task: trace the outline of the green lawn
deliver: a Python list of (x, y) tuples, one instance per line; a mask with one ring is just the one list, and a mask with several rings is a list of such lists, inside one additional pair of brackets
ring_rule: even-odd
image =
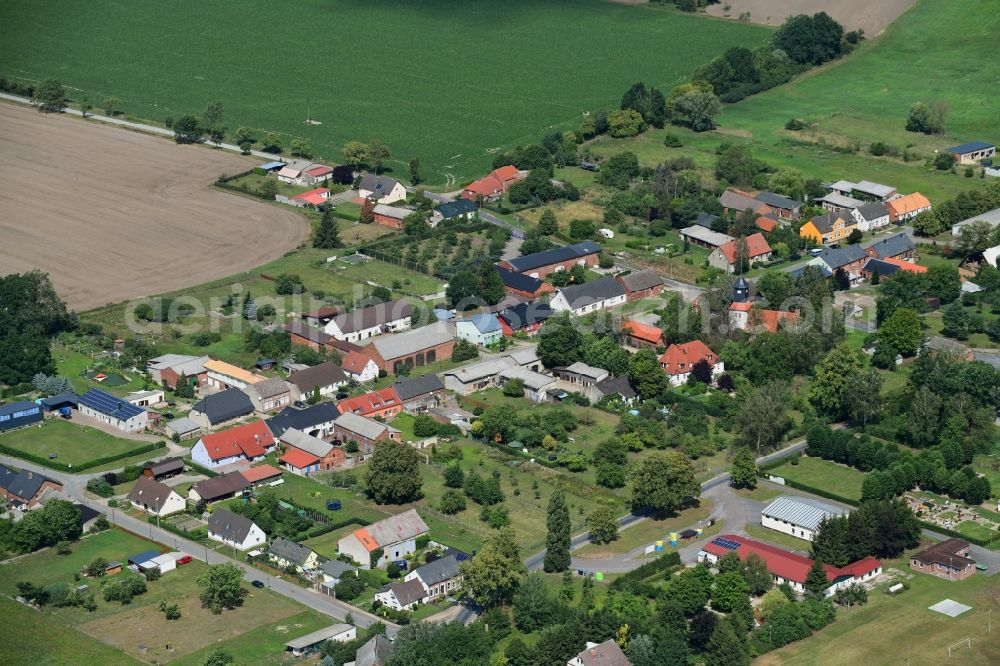
[(95, 381), (85, 376), (84, 373), (98, 371), (107, 373), (119, 371), (108, 364), (106, 359), (98, 359), (92, 358), (100, 349), (92, 345), (81, 343), (76, 347), (71, 347), (54, 340), (51, 349), (52, 357), (56, 364), (57, 373), (70, 380), (74, 390), (79, 394), (83, 394), (91, 388), (98, 388), (117, 395), (123, 396), (130, 392), (138, 391), (147, 388), (141, 375), (130, 373), (123, 373), (131, 381), (119, 386), (111, 386), (104, 383)]
[(782, 477), (834, 493), (850, 499), (860, 499), (864, 473), (849, 467), (818, 458), (802, 457), (797, 465), (786, 463), (767, 472), (772, 475)]
[[(120, 96), (125, 114), (157, 121), (201, 111), (210, 100), (221, 100), (229, 130), (242, 126), (281, 133), (286, 149), (292, 136), (307, 140), (322, 158), (336, 159), (345, 141), (381, 139), (394, 153), (384, 166), (406, 175), (409, 158), (420, 155), (423, 177), (432, 184), (467, 181), (487, 171), (497, 151), (541, 139), (543, 133), (578, 128), (583, 113), (617, 106), (623, 92), (637, 80), (669, 89), (729, 46), (763, 44), (772, 30), (761, 26), (695, 16), (661, 8), (635, 7), (598, 0), (543, 2), (516, 0), (498, 15), (496, 7), (481, 3), (423, 2), (419, 3), (306, 0), (288, 5), (249, 0), (236, 11), (229, 5), (182, 0), (167, 5), (127, 4), (101, 0), (85, 9), (72, 1), (41, 5), (22, 0), (4, 4), (0, 14), (9, 36), (0, 47), (4, 75), (32, 81), (57, 75), (76, 99)], [(317, 81), (315, 64), (289, 67), (287, 60), (260, 46), (254, 32), (263, 29), (270, 44), (288, 44), (357, 43), (378, 34), (378, 49), (344, 48), (323, 65), (336, 67), (337, 77)], [(175, 17), (198, 15), (196, 29)], [(389, 72), (394, 74), (386, 85), (371, 86)], [(66, 39), (69, 34), (87, 35), (88, 39)], [(307, 115), (322, 124), (305, 125)], [(302, 26), (308, 25), (308, 37), (303, 41)]]
[(746, 533), (753, 538), (759, 539), (792, 549), (792, 550), (809, 552), (811, 548), (811, 542), (801, 539), (773, 530), (764, 527), (758, 524), (752, 524), (748, 523), (745, 528)]
[(713, 507), (713, 502), (703, 499), (699, 506), (687, 509), (672, 517), (664, 519), (647, 519), (620, 531), (618, 539), (608, 544), (588, 544), (573, 552), (574, 556), (589, 558), (603, 558), (625, 553), (637, 548), (655, 543), (661, 539), (669, 548), (669, 534), (673, 531), (680, 531), (687, 528), (695, 528), (703, 523), (707, 526), (707, 519)]
[(339, 539), (359, 528), (361, 524), (351, 524), (320, 536), (300, 542), (321, 555), (335, 560), (337, 553), (337, 544)]
[[(150, 442), (118, 438), (95, 428), (78, 424), (58, 418), (48, 418), (41, 425), (22, 429), (0, 435), (0, 443), (23, 452), (46, 458), (53, 453), (57, 454), (56, 461), (71, 465), (78, 465), (97, 458), (118, 455), (146, 445)], [(143, 459), (153, 454), (143, 454), (136, 457)]]

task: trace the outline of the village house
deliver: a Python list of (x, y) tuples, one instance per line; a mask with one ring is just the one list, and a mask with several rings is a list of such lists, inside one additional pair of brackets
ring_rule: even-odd
[(351, 413), (370, 418), (378, 417), (389, 420), (400, 414), (403, 408), (401, 401), (392, 386), (355, 397), (342, 400), (337, 403), (337, 407), (341, 414)]
[[(865, 280), (872, 281), (877, 274), (879, 279), (891, 276), (900, 271), (919, 273), (926, 273), (929, 269), (925, 266), (893, 258), (881, 259), (869, 258), (861, 270), (861, 275)], [(972, 284), (965, 280), (963, 287), (968, 284)]]
[(294, 159), (277, 169), (276, 176), (279, 181), (294, 185), (313, 185), (330, 179), (334, 169), (325, 165), (310, 162), (306, 160)]
[(378, 204), (372, 210), (374, 222), (381, 225), (396, 229), (402, 228), (404, 219), (415, 211), (407, 208)]
[(407, 195), (405, 186), (397, 180), (388, 176), (365, 173), (360, 182), (358, 190), (360, 198), (367, 199), (375, 204), (390, 204), (405, 200)]
[(280, 536), (271, 542), (267, 551), (268, 557), (278, 568), (285, 569), (292, 567), (299, 573), (315, 570), (319, 564), (319, 555), (311, 549), (284, 537)]
[(271, 432), (263, 421), (256, 421), (204, 436), (195, 445), (191, 451), (191, 459), (198, 464), (211, 469), (239, 462), (253, 462), (261, 459), (277, 445)]
[(950, 580), (962, 580), (976, 574), (976, 562), (970, 556), (970, 545), (967, 540), (956, 538), (950, 538), (935, 544), (910, 556), (909, 566), (912, 571), (933, 575)]
[(356, 576), (358, 568), (352, 565), (339, 560), (327, 560), (320, 563), (319, 568), (323, 579), (320, 589), (325, 593), (331, 596), (335, 594), (334, 588), (340, 581), (349, 576)]
[(544, 322), (554, 314), (548, 303), (542, 302), (526, 302), (507, 307), (500, 311), (497, 315), (504, 337), (511, 337), (521, 334), (531, 337), (536, 336)]
[(696, 246), (703, 247), (712, 250), (735, 240), (733, 237), (696, 224), (685, 228), (681, 229), (679, 233), (682, 240)]
[(331, 193), (329, 189), (324, 187), (320, 187), (300, 193), (290, 197), (290, 203), (301, 207), (307, 205), (313, 206), (318, 208), (328, 203)]
[(492, 202), (502, 198), (512, 184), (524, 178), (526, 174), (522, 174), (516, 167), (509, 165), (495, 169), (488, 175), (468, 185), (460, 194), (460, 198), (473, 202)]
[(637, 349), (645, 348), (656, 349), (664, 346), (664, 333), (659, 327), (644, 323), (633, 319), (629, 319), (622, 326), (622, 331), (626, 338), (626, 344)]
[(917, 254), (916, 245), (907, 233), (902, 232), (881, 239), (872, 241), (861, 246), (868, 256), (881, 259), (895, 259), (902, 260), (916, 258)]
[(798, 320), (798, 313), (763, 308), (750, 301), (734, 302), (729, 306), (729, 319), (730, 327), (734, 330), (749, 331), (753, 333), (764, 331), (774, 333), (782, 326), (794, 326)]
[(735, 239), (724, 244), (715, 249), (709, 256), (708, 261), (710, 266), (732, 273), (736, 272), (741, 242), (746, 242), (747, 258), (748, 263), (751, 267), (754, 263), (770, 261), (772, 250), (762, 233), (757, 232), (743, 239)]
[[(338, 541), (338, 553), (348, 556), (364, 569), (385, 567), (391, 561), (398, 560), (415, 552), (417, 547), (416, 542), (418, 538), (429, 533), (429, 528), (413, 508), (353, 531)], [(380, 556), (376, 559), (372, 554), (381, 550)]]
[(570, 385), (567, 390), (579, 392), (592, 402), (599, 400), (593, 391), (596, 385), (610, 376), (609, 372), (601, 368), (594, 367), (579, 361), (563, 368), (556, 368), (552, 371), (556, 377)]
[(507, 293), (513, 296), (534, 300), (545, 294), (555, 292), (555, 287), (541, 278), (533, 277), (498, 266), (496, 269), (501, 278)]
[(283, 448), (284, 452), (277, 460), (289, 471), (300, 476), (310, 476), (313, 472), (334, 470), (344, 466), (346, 462), (346, 455), (342, 448), (336, 447), (325, 441), (291, 427), (285, 431), (279, 439), (279, 446)]
[(391, 583), (380, 589), (375, 595), (375, 600), (388, 607), (398, 611), (409, 611), (426, 599), (426, 593), (423, 586), (418, 580), (411, 579), (407, 581)]
[(445, 397), (445, 387), (440, 378), (433, 374), (411, 377), (403, 377), (396, 379), (391, 388), (395, 392), (407, 413), (417, 414), (439, 405)]
[(890, 223), (890, 214), (888, 206), (881, 202), (868, 202), (860, 205), (851, 210), (850, 213), (857, 225), (857, 229), (863, 232), (867, 232), (874, 231), (886, 226)]
[(790, 496), (782, 496), (773, 500), (761, 510), (761, 525), (766, 528), (808, 541), (813, 541), (822, 521), (830, 518), (847, 515), (848, 511), (823, 502), (804, 497)]
[(127, 500), (136, 508), (145, 512), (161, 517), (186, 510), (186, 503), (184, 498), (167, 485), (146, 476), (140, 476), (127, 496)]
[(338, 417), (334, 423), (333, 437), (343, 444), (353, 441), (357, 443), (360, 451), (366, 454), (373, 452), (377, 443), (386, 440), (401, 441), (401, 434), (398, 429), (362, 416), (350, 413), (346, 413)]
[[(293, 321), (286, 324), (283, 329), (290, 334), (292, 344), (307, 346), (318, 351), (334, 350), (342, 355), (362, 350), (359, 346), (347, 341), (338, 339), (326, 333), (323, 329), (315, 328), (301, 321)], [(328, 324), (332, 317), (326, 320)]]
[[(794, 591), (801, 593), (805, 592), (805, 580), (814, 561), (808, 558), (774, 546), (735, 535), (726, 534), (716, 537), (704, 545), (698, 555), (698, 561), (716, 564), (725, 554), (735, 551), (743, 562), (752, 554), (756, 554), (763, 560), (774, 579), (776, 585), (789, 584)], [(836, 567), (824, 564), (830, 586), (825, 591), (825, 596), (832, 596), (837, 590), (851, 585), (869, 582), (882, 573), (882, 565), (879, 560), (868, 557), (842, 567)]]
[(187, 418), (205, 430), (221, 426), (253, 413), (254, 409), (253, 402), (247, 394), (236, 388), (231, 388), (215, 393), (207, 395), (195, 404), (190, 411)]
[(92, 388), (80, 397), (78, 401), (78, 408), (81, 413), (125, 432), (140, 432), (148, 426), (148, 412), (144, 409), (136, 406), (123, 399), (99, 389)]
[(292, 393), (289, 384), (280, 377), (271, 377), (247, 387), (244, 391), (250, 399), (256, 412), (264, 414), (278, 411), (292, 402)]
[(16, 401), (4, 405), (0, 405), (0, 432), (6, 431), (39, 423), (43, 420), (42, 408), (34, 402), (28, 401)]
[(758, 208), (755, 212), (765, 216), (772, 214), (778, 217), (787, 219), (798, 220), (802, 206), (802, 202), (771, 192), (760, 192), (753, 199), (764, 204), (767, 209), (762, 211)]
[(508, 355), (491, 358), (461, 367), (451, 369), (443, 373), (444, 381), (446, 388), (460, 395), (466, 395), (500, 385), (500, 373), (505, 369), (517, 367), (517, 363)]
[(970, 362), (975, 360), (975, 355), (971, 348), (964, 344), (955, 340), (941, 336), (934, 335), (927, 338), (922, 345), (930, 354), (944, 354), (959, 359)]
[(992, 158), (996, 152), (995, 144), (981, 141), (973, 141), (946, 149), (942, 152), (952, 155), (957, 163), (961, 165), (972, 164), (977, 164), (986, 159)]
[(331, 306), (322, 306), (314, 310), (301, 313), (299, 317), (302, 323), (308, 326), (322, 328), (335, 316), (340, 312), (339, 308)]
[(455, 554), (449, 554), (430, 562), (404, 575), (404, 581), (416, 580), (420, 583), (424, 591), (424, 598), (431, 601), (449, 594), (460, 589), (462, 577), (460, 571), (460, 563)]
[(661, 367), (668, 376), (671, 385), (676, 386), (684, 385), (688, 380), (695, 365), (703, 361), (711, 368), (711, 377), (714, 382), (725, 370), (723, 361), (709, 348), (700, 339), (681, 344), (671, 344), (659, 359)]
[(320, 398), (336, 396), (337, 391), (349, 383), (349, 379), (342, 368), (333, 362), (325, 362), (314, 366), (294, 372), (288, 376), (287, 381), (293, 388), (293, 399), (298, 400), (306, 399), (312, 396), (318, 391)]
[(386, 666), (391, 656), (393, 648), (393, 644), (390, 640), (381, 634), (377, 634), (358, 649), (355, 654), (355, 661), (353, 666)]
[(551, 308), (555, 311), (568, 311), (575, 315), (580, 316), (607, 308), (621, 305), (627, 302), (627, 293), (624, 287), (613, 278), (608, 276), (590, 282), (562, 287), (550, 301)]
[(748, 210), (759, 215), (761, 215), (771, 210), (765, 203), (754, 198), (751, 193), (733, 187), (729, 187), (719, 196), (719, 201), (725, 211), (731, 216), (742, 214)]
[(214, 511), (208, 521), (208, 538), (217, 541), (241, 551), (245, 551), (266, 543), (266, 534), (254, 523), (250, 519), (226, 509), (221, 508)]
[(828, 186), (830, 191), (862, 201), (879, 201), (886, 203), (891, 199), (897, 196), (897, 190), (893, 187), (865, 180), (856, 183), (844, 180), (840, 180)]
[(460, 199), (441, 204), (434, 209), (431, 220), (432, 226), (435, 226), (441, 222), (456, 219), (461, 219), (470, 220), (474, 217), (476, 209), (475, 203), (469, 199), (460, 198)]
[(150, 407), (154, 405), (162, 403), (165, 401), (163, 389), (154, 389), (152, 390), (132, 392), (125, 396), (125, 400), (131, 404), (143, 408)]
[(844, 273), (852, 284), (857, 283), (862, 277), (862, 269), (870, 257), (860, 245), (853, 244), (851, 245), (844, 245), (838, 248), (824, 248), (820, 254), (810, 260), (809, 264), (828, 270), (833, 274), (840, 272)]
[(38, 505), (43, 496), (49, 493), (62, 490), (62, 484), (30, 470), (16, 470), (0, 464), (0, 490), (9, 507), (20, 510), (25, 510), (33, 508)]
[(902, 196), (887, 202), (891, 222), (900, 223), (909, 220), (925, 211), (931, 210), (932, 207), (930, 201), (918, 191), (910, 194)]
[(811, 240), (818, 244), (829, 244), (844, 240), (848, 237), (853, 230), (857, 228), (857, 223), (852, 215), (845, 213), (831, 213), (814, 217), (802, 225), (799, 231), (800, 237)]
[(488, 346), (498, 343), (503, 336), (502, 327), (495, 314), (477, 314), (466, 318), (455, 320), (456, 338), (465, 340), (477, 346)]
[(252, 384), (264, 381), (266, 378), (223, 361), (211, 359), (203, 364), (207, 371), (207, 385), (222, 390), (230, 388), (242, 389)]
[(664, 289), (665, 283), (662, 277), (655, 271), (651, 269), (638, 271), (616, 277), (616, 280), (624, 287), (628, 301), (633, 301), (661, 294)]
[(171, 389), (175, 388), (179, 378), (183, 376), (196, 387), (204, 385), (207, 381), (207, 371), (204, 364), (212, 359), (207, 356), (195, 356), (175, 354), (166, 354), (148, 360), (146, 367), (147, 372), (154, 383)]
[(438, 322), (421, 328), (393, 335), (376, 337), (364, 351), (383, 370), (388, 373), (396, 373), (400, 367), (415, 368), (450, 358), (454, 347), (454, 329), (447, 324)]
[(252, 484), (241, 472), (233, 471), (195, 483), (191, 487), (188, 492), (188, 499), (196, 503), (203, 501), (210, 503), (234, 497), (240, 494)]
[(342, 368), (347, 376), (351, 379), (359, 383), (366, 383), (377, 378), (379, 373), (379, 367), (373, 359), (359, 351), (352, 351), (345, 356), (342, 362)]
[(536, 278), (543, 279), (552, 273), (559, 271), (568, 271), (577, 265), (592, 268), (599, 264), (599, 254), (602, 248), (591, 240), (555, 248), (515, 258), (504, 260), (499, 263), (500, 267)]
[(300, 409), (295, 407), (287, 407), (277, 414), (266, 420), (267, 426), (275, 438), (280, 438), (283, 433), (291, 427), (315, 437), (324, 438), (332, 437), (334, 420), (341, 414), (332, 402), (323, 402)]
[(613, 638), (599, 644), (587, 640), (585, 649), (567, 662), (567, 666), (633, 666)]
[(392, 301), (378, 304), (337, 315), (326, 324), (325, 332), (337, 339), (352, 342), (357, 342), (387, 333), (402, 331), (410, 328), (413, 309), (409, 302), (403, 299), (399, 299)]
[(627, 405), (632, 405), (638, 397), (637, 393), (632, 387), (627, 376), (613, 377), (609, 376), (595, 385), (593, 389), (594, 402), (599, 402), (606, 398), (616, 398)]

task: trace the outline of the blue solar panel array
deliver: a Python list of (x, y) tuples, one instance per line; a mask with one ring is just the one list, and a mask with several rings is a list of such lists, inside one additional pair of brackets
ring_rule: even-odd
[(97, 411), (120, 420), (126, 420), (142, 414), (145, 410), (132, 404), (121, 398), (110, 394), (98, 389), (91, 389), (78, 399), (80, 403)]
[(719, 537), (713, 540), (713, 543), (717, 545), (726, 549), (735, 551), (742, 545), (737, 542), (727, 539)]

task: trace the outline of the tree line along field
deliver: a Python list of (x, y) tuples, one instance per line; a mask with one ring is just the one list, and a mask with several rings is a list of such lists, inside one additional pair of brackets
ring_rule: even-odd
[[(321, 156), (334, 160), (345, 141), (380, 139), (394, 152), (389, 165), (402, 173), (410, 156), (419, 155), (427, 181), (444, 184), (446, 173), (466, 182), (488, 170), (493, 155), (520, 143), (536, 142), (544, 132), (576, 128), (582, 113), (617, 106), (624, 89), (639, 80), (668, 89), (688, 78), (695, 68), (733, 45), (759, 45), (772, 33), (770, 28), (689, 15), (660, 8), (626, 6), (602, 0), (511, 1), (501, 7), (469, 0), (412, 3), (392, 0), (358, 3), (341, 0), (303, 0), (292, 4), (249, 0), (238, 5), (180, 0), (171, 4), (99, 0), (86, 6), (64, 0), (44, 4), (15, 0), (0, 7), (0, 21), (8, 27), (0, 50), (1, 74), (23, 82), (58, 77), (75, 99), (119, 97), (126, 115), (161, 122), (167, 117), (200, 112), (209, 101), (220, 100), (225, 110), (224, 124), (232, 131), (241, 126), (282, 133), (286, 148), (292, 136), (305, 138)], [(306, 125), (307, 105), (320, 125)]]

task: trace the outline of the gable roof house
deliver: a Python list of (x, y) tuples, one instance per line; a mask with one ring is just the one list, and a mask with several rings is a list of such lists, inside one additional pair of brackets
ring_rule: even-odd
[(339, 410), (333, 403), (323, 402), (300, 409), (293, 407), (287, 407), (277, 414), (266, 420), (266, 425), (275, 438), (279, 438), (288, 428), (294, 428), (315, 437), (323, 438), (332, 436), (333, 428), (333, 423), (340, 414)]
[(328, 202), (331, 192), (328, 188), (323, 187), (319, 187), (295, 195), (289, 198), (289, 203), (301, 207), (308, 205), (316, 207), (320, 207)]
[(126, 432), (137, 432), (146, 428), (148, 424), (148, 412), (144, 409), (129, 403), (126, 399), (118, 397), (96, 388), (92, 388), (80, 397), (78, 403), (78, 408), (81, 413)]
[(404, 581), (416, 580), (421, 584), (426, 598), (433, 599), (443, 596), (461, 587), (460, 562), (454, 554), (450, 554), (432, 561), (404, 575)]
[(497, 265), (496, 269), (502, 280), (507, 293), (516, 296), (533, 299), (537, 299), (543, 294), (556, 292), (554, 286), (538, 277), (533, 277)]
[(675, 386), (680, 386), (686, 383), (692, 371), (693, 366), (704, 360), (711, 368), (713, 381), (725, 371), (724, 362), (704, 343), (698, 339), (686, 343), (670, 345), (659, 359), (661, 367), (668, 376), (670, 383)]
[(598, 265), (601, 246), (591, 241), (585, 241), (570, 245), (553, 248), (535, 253), (501, 261), (498, 266), (516, 272), (526, 274), (531, 277), (543, 279), (553, 272), (571, 270), (574, 266), (579, 265), (591, 268)]
[(542, 402), (548, 399), (547, 389), (557, 382), (554, 377), (536, 372), (525, 367), (514, 365), (501, 370), (498, 375), (498, 381), (501, 386), (511, 380), (518, 380), (522, 383), (524, 390), (524, 397), (534, 402)]
[(504, 337), (512, 337), (519, 333), (532, 337), (538, 334), (543, 323), (554, 314), (549, 304), (544, 302), (525, 302), (516, 305), (510, 306), (500, 311), (497, 315)]
[(409, 329), (413, 309), (409, 302), (401, 298), (385, 303), (381, 303), (338, 315), (329, 321), (325, 328), (325, 332), (337, 339), (352, 342), (356, 342), (383, 334)]
[(812, 218), (801, 226), (799, 232), (800, 237), (811, 240), (818, 244), (827, 244), (846, 239), (857, 226), (857, 222), (851, 214), (840, 212), (817, 216)]
[(262, 420), (233, 427), (213, 434), (203, 436), (191, 450), (192, 461), (210, 469), (239, 462), (253, 462), (263, 458), (267, 452), (275, 447), (276, 443), (271, 432)]
[(372, 210), (374, 222), (381, 225), (396, 229), (402, 228), (404, 219), (409, 215), (415, 211), (411, 209), (395, 206), (391, 206), (383, 204), (377, 204)]
[(341, 414), (351, 413), (370, 418), (381, 417), (385, 419), (391, 419), (402, 412), (402, 403), (392, 386), (355, 397), (342, 400), (338, 402), (337, 407)]
[(731, 214), (742, 214), (748, 209), (760, 215), (770, 211), (769, 207), (763, 202), (756, 199), (748, 192), (731, 187), (729, 187), (719, 196), (719, 201), (723, 208)]
[(922, 212), (930, 210), (932, 207), (930, 201), (918, 191), (910, 194), (902, 196), (887, 202), (891, 222), (899, 223), (911, 219)]
[(248, 395), (238, 388), (230, 388), (216, 393), (207, 395), (194, 405), (187, 417), (200, 427), (206, 429), (217, 427), (253, 413), (254, 409), (254, 404)]
[[(307, 346), (317, 351), (332, 349), (344, 354), (360, 351), (361, 347), (345, 340), (340, 340), (328, 334), (324, 329), (316, 328), (302, 321), (293, 321), (285, 324), (283, 328), (290, 335), (292, 344)], [(335, 314), (326, 319), (324, 326), (329, 323)]]
[(734, 238), (724, 233), (718, 232), (700, 225), (693, 225), (679, 230), (680, 237), (691, 244), (713, 250), (721, 246), (734, 240)]
[(888, 225), (890, 221), (889, 209), (887, 205), (881, 202), (870, 202), (859, 205), (849, 212), (857, 224), (857, 228), (863, 232), (873, 231)]
[(418, 413), (439, 405), (445, 393), (445, 386), (439, 377), (433, 373), (420, 376), (410, 377), (401, 377), (395, 380), (392, 387), (402, 404), (405, 411), (409, 413)]
[(204, 385), (207, 380), (207, 371), (203, 364), (211, 360), (209, 356), (194, 356), (175, 354), (166, 354), (148, 360), (146, 370), (153, 382), (161, 386), (165, 385), (169, 388), (175, 388), (177, 382), (182, 375), (197, 386)]
[(478, 314), (459, 319), (455, 322), (456, 332), (456, 337), (467, 341), (478, 346), (487, 346), (498, 343), (503, 336), (502, 328), (495, 314)]
[(419, 580), (410, 579), (403, 582), (390, 583), (379, 590), (375, 595), (375, 599), (383, 605), (398, 611), (408, 611), (427, 599), (427, 593)]
[(0, 464), (0, 490), (10, 506), (22, 510), (35, 507), (46, 493), (63, 489), (61, 483), (29, 470), (16, 470)]
[(250, 519), (223, 508), (214, 511), (208, 521), (208, 535), (210, 539), (215, 540), (243, 551), (259, 546), (266, 542), (266, 534), (254, 523)]
[(258, 382), (264, 381), (265, 377), (256, 374), (223, 361), (211, 359), (204, 364), (207, 371), (207, 384), (220, 389), (236, 388), (241, 389)]
[(550, 302), (551, 308), (555, 311), (568, 311), (578, 316), (621, 305), (627, 302), (627, 293), (624, 287), (614, 278), (609, 276), (581, 284), (568, 286), (560, 289)]
[(664, 346), (664, 333), (659, 327), (644, 323), (634, 319), (629, 319), (622, 326), (622, 331), (626, 337), (626, 341), (630, 346), (638, 349), (645, 348), (655, 349)]
[(436, 207), (432, 216), (432, 225), (436, 226), (439, 222), (455, 219), (471, 219), (476, 211), (476, 207), (474, 202), (464, 198), (461, 198), (457, 200), (443, 203)]
[(585, 649), (567, 662), (567, 666), (631, 666), (631, 663), (613, 638), (599, 644), (587, 640)]
[(365, 173), (359, 184), (359, 196), (376, 204), (389, 204), (406, 199), (406, 188), (397, 180), (389, 176)]
[(614, 377), (609, 376), (596, 384), (593, 388), (594, 395), (597, 399), (593, 402), (599, 402), (605, 398), (612, 397), (616, 397), (625, 404), (630, 405), (635, 401), (638, 396), (637, 392), (633, 389), (627, 377), (624, 376)]
[(127, 496), (128, 501), (135, 507), (148, 513), (161, 517), (182, 511), (186, 509), (186, 502), (180, 495), (167, 485), (146, 476), (140, 476)]
[(287, 382), (280, 377), (272, 377), (246, 387), (245, 392), (253, 403), (256, 413), (269, 413), (274, 412), (289, 404), (292, 400), (291, 388)]
[[(364, 569), (383, 567), (391, 561), (400, 559), (416, 551), (416, 538), (428, 534), (429, 528), (413, 508), (367, 526), (357, 529), (338, 540), (338, 553), (349, 556)], [(382, 549), (382, 555), (377, 561), (373, 561), (372, 552)]]
[(386, 666), (392, 653), (393, 645), (389, 638), (379, 634), (374, 636), (356, 651), (354, 666)]
[(753, 199), (766, 205), (767, 210), (759, 214), (764, 215), (772, 213), (782, 218), (797, 220), (800, 214), (803, 203), (772, 192), (760, 192)]
[(508, 189), (510, 185), (525, 177), (516, 167), (509, 165), (495, 169), (488, 175), (471, 183), (462, 190), (460, 198), (474, 202), (479, 201), (494, 201), (500, 199)]
[(394, 373), (402, 366), (410, 368), (423, 366), (451, 356), (454, 345), (454, 328), (443, 322), (437, 322), (421, 328), (389, 336), (381, 336), (374, 339), (370, 345), (366, 348), (366, 352), (383, 371)]
[(916, 257), (917, 253), (916, 246), (911, 237), (905, 232), (901, 232), (881, 239), (872, 241), (861, 246), (870, 257), (885, 259), (891, 258), (896, 259), (907, 259)]
[(360, 351), (354, 351), (347, 354), (342, 361), (342, 368), (348, 377), (359, 383), (365, 383), (373, 380), (377, 378), (379, 370), (379, 366), (370, 356), (366, 355)]
[(958, 538), (950, 538), (929, 547), (910, 556), (909, 566), (911, 570), (953, 580), (962, 580), (973, 575), (976, 570), (976, 561), (970, 557), (970, 545), (968, 541)]
[(824, 209), (831, 212), (849, 212), (865, 204), (864, 201), (840, 193), (835, 191), (831, 191), (819, 198), (814, 199), (813, 203), (819, 205)]
[[(741, 239), (735, 239), (716, 248), (709, 256), (708, 260), (710, 265), (733, 274), (736, 270), (737, 256), (739, 251)], [(771, 257), (772, 250), (762, 233), (758, 232), (745, 238), (749, 264), (768, 261)]]
[(851, 282), (855, 283), (861, 279), (864, 266), (867, 262), (869, 256), (860, 245), (854, 244), (852, 245), (845, 245), (838, 248), (824, 248), (821, 253), (809, 261), (809, 265), (815, 266), (825, 271), (829, 271), (831, 275), (835, 274), (839, 271), (845, 273)]
[(328, 361), (290, 374), (287, 379), (288, 383), (294, 388), (294, 399), (298, 400), (312, 396), (317, 389), (321, 397), (329, 397), (335, 395), (339, 389), (349, 383), (349, 379), (342, 368), (336, 364)]
[(602, 396), (598, 394), (596, 388), (598, 384), (611, 376), (607, 370), (588, 365), (579, 361), (563, 368), (554, 368), (553, 374), (568, 385), (566, 390), (579, 392), (592, 402), (597, 402)]
[(629, 301), (633, 301), (658, 295), (663, 291), (665, 284), (664, 279), (655, 271), (651, 269), (647, 269), (630, 273), (626, 275), (615, 278), (624, 288)]
[(336, 440), (342, 443), (353, 441), (357, 442), (361, 451), (365, 453), (371, 453), (378, 442), (391, 439), (397, 442), (401, 440), (401, 434), (398, 429), (362, 416), (348, 412), (339, 416), (334, 422), (333, 435)]
[(319, 556), (314, 550), (283, 537), (279, 536), (271, 542), (267, 552), (269, 559), (279, 567), (283, 569), (294, 566), (297, 572), (311, 571), (317, 568), (319, 564)]
[(284, 447), (284, 454), (279, 457), (278, 461), (288, 470), (300, 476), (308, 476), (315, 471), (327, 471), (337, 469), (346, 464), (346, 455), (342, 449), (311, 435), (306, 434), (294, 428), (290, 428), (283, 433), (279, 440), (279, 444)]

